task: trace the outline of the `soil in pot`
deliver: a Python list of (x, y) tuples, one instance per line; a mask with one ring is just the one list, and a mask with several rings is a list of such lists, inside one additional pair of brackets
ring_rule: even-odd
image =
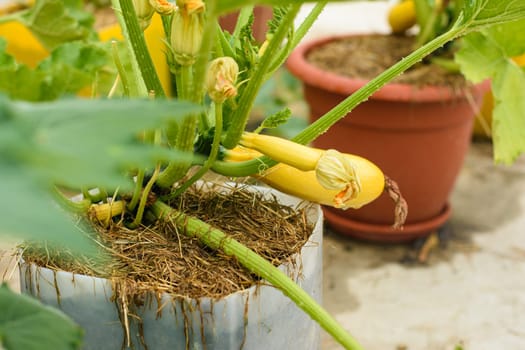
[[(319, 148), (333, 148), (365, 157), (377, 164), (387, 175), (398, 183), (402, 193), (408, 203), (408, 217), (403, 231), (393, 230), (390, 226), (394, 219), (394, 205), (385, 194), (376, 201), (358, 210), (340, 211), (325, 207), (326, 219), (330, 225), (340, 233), (375, 241), (406, 241), (428, 234), (443, 225), (451, 213), (447, 200), (463, 162), (469, 144), (474, 113), (486, 86), (470, 86), (461, 75), (447, 70), (435, 64), (429, 64), (429, 57), (379, 90), (367, 101), (361, 104), (313, 143)], [(310, 107), (310, 122), (315, 121), (348, 96), (356, 91), (377, 75), (413, 51), (414, 40), (411, 36), (369, 35), (355, 35), (327, 38), (303, 44), (293, 52), (287, 64), (289, 70), (304, 82), (304, 95)]]
[[(407, 36), (370, 34), (348, 37), (328, 42), (309, 51), (305, 59), (310, 63), (320, 69), (350, 78), (369, 80), (373, 79), (385, 70), (412, 52), (415, 44), (414, 37)], [(401, 75), (395, 78), (392, 82), (412, 85), (417, 87), (438, 85), (450, 87), (454, 90), (464, 89), (467, 85), (465, 78), (457, 72), (453, 72), (435, 64), (429, 64), (429, 57), (421, 63), (414, 66)]]
[[(99, 244), (104, 245), (112, 258), (101, 263), (70, 256), (61, 252), (54, 257), (48, 250), (32, 246), (26, 248), (24, 258), (26, 262), (48, 267), (54, 270), (62, 270), (87, 275), (109, 278), (113, 285), (114, 299), (119, 308), (123, 328), (128, 317), (137, 318), (141, 313), (140, 308), (152, 302), (151, 295), (156, 296), (158, 309), (152, 313), (161, 319), (164, 307), (172, 314), (176, 308), (168, 300), (181, 300), (178, 311), (189, 314), (202, 306), (198, 303), (190, 304), (188, 300), (201, 300), (205, 298), (220, 300), (231, 294), (248, 289), (262, 282), (245, 269), (234, 259), (204, 246), (195, 238), (189, 238), (168, 223), (158, 226), (130, 230), (117, 223), (108, 228), (97, 226)], [(275, 197), (268, 198), (239, 187), (229, 192), (189, 190), (178, 200), (171, 205), (191, 214), (226, 232), (270, 261), (276, 266), (288, 263), (296, 269), (297, 279), (301, 273), (301, 266), (295, 266), (294, 254), (300, 252), (312, 233), (313, 224), (308, 217), (312, 209), (309, 205), (296, 208), (281, 204)], [(205, 331), (201, 327), (202, 339), (197, 335), (187, 334), (187, 340), (201, 342), (206, 347)], [(201, 310), (200, 321), (203, 328), (209, 320), (211, 315), (203, 315)], [(240, 309), (242, 313), (248, 314), (248, 296)], [(210, 313), (218, 312), (215, 317), (222, 320), (221, 311), (213, 311), (213, 302)], [(211, 333), (227, 326), (211, 326)], [(144, 333), (139, 340), (147, 339), (146, 344), (152, 337)], [(196, 332), (194, 326), (187, 325), (188, 333)], [(142, 347), (135, 343), (136, 348), (159, 348), (155, 346)], [(33, 276), (26, 275), (22, 280), (33, 280)], [(139, 332), (146, 331), (139, 322)], [(196, 316), (184, 316), (184, 322), (188, 319)], [(243, 339), (241, 323), (241, 334), (235, 335)], [(57, 287), (57, 299), (61, 297)], [(259, 309), (265, 305), (253, 305)], [(39, 288), (28, 286), (30, 290)]]

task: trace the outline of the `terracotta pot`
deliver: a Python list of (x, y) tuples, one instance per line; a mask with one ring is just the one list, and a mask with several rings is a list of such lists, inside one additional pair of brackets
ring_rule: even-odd
[[(272, 17), (273, 11), (271, 7), (261, 6), (256, 6), (254, 9), (254, 22), (252, 27), (254, 38), (259, 42), (264, 42), (267, 29), (267, 23)], [(221, 17), (219, 21), (222, 28), (232, 33), (234, 29), (237, 22), (238, 12), (234, 12)]]
[[(406, 241), (428, 234), (443, 225), (451, 213), (447, 202), (469, 146), (474, 114), (489, 84), (485, 83), (460, 92), (444, 87), (417, 87), (401, 84), (389, 84), (378, 91), (367, 101), (356, 108), (327, 132), (314, 141), (315, 147), (332, 148), (366, 157), (377, 164), (386, 174), (397, 182), (409, 206), (407, 222), (403, 231), (391, 229), (394, 218), (394, 205), (385, 193), (376, 201), (358, 210), (342, 211), (325, 207), (326, 220), (338, 232), (351, 236), (377, 241)], [(310, 107), (310, 122), (315, 121), (348, 96), (363, 86), (367, 81), (348, 78), (322, 70), (308, 63), (305, 58), (310, 49), (339, 38), (331, 37), (310, 42), (298, 47), (289, 58), (287, 66), (291, 73), (303, 81), (304, 95)]]

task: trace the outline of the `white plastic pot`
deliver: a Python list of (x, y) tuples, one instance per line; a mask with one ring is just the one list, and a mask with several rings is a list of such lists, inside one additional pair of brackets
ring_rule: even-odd
[[(21, 264), (21, 291), (34, 296), (46, 304), (59, 308), (77, 322), (85, 331), (83, 350), (146, 349), (150, 350), (193, 349), (223, 350), (236, 349), (285, 350), (289, 349), (316, 350), (320, 348), (320, 330), (318, 325), (279, 290), (265, 283), (217, 300), (207, 298), (195, 299), (175, 299), (165, 293), (158, 301), (153, 295), (136, 311), (143, 321), (141, 326), (133, 317), (129, 317), (132, 347), (128, 347), (116, 303), (112, 301), (113, 291), (109, 280), (51, 270), (33, 265)], [(315, 226), (313, 235), (297, 256), (295, 264), (284, 264), (279, 267), (320, 303), (322, 288), (322, 212), (317, 204), (309, 212), (308, 218)], [(270, 189), (256, 187), (256, 191), (261, 191), (266, 195), (274, 194), (281, 203), (292, 206), (300, 205), (300, 200)], [(159, 304), (164, 305), (158, 314)]]

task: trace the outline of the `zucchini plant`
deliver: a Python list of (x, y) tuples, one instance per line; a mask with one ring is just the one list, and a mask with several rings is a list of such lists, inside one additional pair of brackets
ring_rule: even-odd
[[(512, 42), (502, 33), (515, 32), (525, 23), (525, 3), (511, 0), (471, 0), (458, 3), (456, 15), (444, 31), (418, 48), (410, 55), (378, 76), (289, 141), (272, 139), (245, 131), (250, 112), (261, 87), (283, 63), (317, 18), (328, 1), (318, 1), (302, 24), (294, 28), (294, 22), (303, 0), (179, 0), (175, 2), (148, 0), (112, 0), (122, 31), (124, 44), (100, 43), (92, 26), (92, 18), (81, 10), (82, 1), (37, 0), (32, 7), (0, 17), (0, 24), (16, 21), (28, 29), (51, 55), (33, 68), (20, 63), (9, 52), (9, 42), (0, 38), (0, 140), (1, 194), (0, 233), (28, 240), (44, 241), (84, 254), (96, 254), (97, 250), (70, 218), (49, 202), (53, 199), (65, 210), (82, 216), (94, 211), (100, 220), (125, 217), (123, 223), (131, 229), (145, 223), (144, 217), (153, 215), (159, 220), (172, 219), (185, 232), (213, 248), (234, 256), (250, 270), (279, 288), (347, 349), (360, 349), (358, 342), (289, 278), (256, 254), (208, 224), (168, 206), (167, 200), (178, 196), (209, 171), (232, 177), (251, 176), (262, 179), (277, 188), (312, 201), (343, 208), (358, 207), (375, 199), (389, 184), (380, 170), (365, 159), (332, 151), (315, 150), (305, 146), (392, 79), (440, 47), (461, 36), (468, 35), (462, 55), (482, 53), (476, 60), (488, 65), (496, 62), (499, 69), (479, 71), (465, 61), (459, 61), (472, 77), (482, 79), (504, 67), (509, 75), (516, 71), (503, 60), (507, 55), (525, 51), (525, 40)], [(167, 44), (166, 61), (174, 77), (174, 94), (165, 93), (142, 34), (154, 16), (161, 15)], [(252, 9), (255, 4), (273, 5), (274, 11), (265, 42), (257, 43), (251, 34)], [(218, 27), (218, 17), (235, 10), (241, 11), (233, 36)], [(512, 146), (519, 152), (523, 151), (525, 137), (516, 137), (525, 127), (514, 130), (523, 120), (509, 119), (506, 132), (514, 136)], [(266, 118), (261, 128), (276, 126), (286, 122), (289, 112), (284, 110)], [(10, 322), (0, 322), (0, 345), (12, 349), (5, 340)], [(88, 85), (93, 99), (78, 99), (71, 96)], [(83, 201), (71, 201), (62, 189), (83, 193)], [(501, 79), (504, 91), (521, 84), (522, 77), (511, 82)], [(523, 108), (516, 95), (505, 108)], [(482, 38), (499, 45), (500, 51), (493, 53)], [(17, 296), (3, 292), (1, 297), (17, 300)], [(187, 174), (192, 166), (200, 167), (195, 173)], [(79, 330), (63, 328), (68, 334)]]

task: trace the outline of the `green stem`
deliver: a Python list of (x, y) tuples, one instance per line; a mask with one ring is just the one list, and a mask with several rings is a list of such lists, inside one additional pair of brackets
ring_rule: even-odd
[[(378, 76), (370, 81), (364, 86), (352, 94), (316, 121), (310, 125), (296, 136), (292, 140), (301, 144), (308, 144), (324, 133), (334, 124), (345, 116), (358, 105), (367, 99), (387, 83), (400, 74), (449, 41), (454, 39), (462, 33), (464, 27), (453, 27), (448, 31), (413, 52), (409, 55), (386, 70)], [(226, 176), (248, 176), (257, 173), (262, 166), (268, 167), (276, 164), (267, 158), (262, 157), (255, 160), (234, 163), (216, 162), (213, 167), (213, 170)]]
[(193, 91), (194, 95), (191, 101), (199, 103), (202, 101), (203, 95), (206, 72), (212, 47), (215, 40), (216, 31), (218, 27), (217, 24), (217, 16), (215, 13), (216, 4), (217, 0), (210, 0), (206, 2), (207, 18), (204, 25), (204, 29), (202, 41), (198, 56), (194, 66), (194, 80)]
[(156, 201), (151, 208), (158, 219), (171, 221), (186, 234), (191, 237), (195, 237), (212, 249), (221, 249), (226, 255), (235, 257), (241, 264), (253, 273), (266, 280), (279, 289), (314, 320), (318, 323), (336, 340), (347, 349), (354, 350), (363, 349), (353, 337), (324, 309), (307, 293), (296, 284), (283, 272), (253, 251), (219, 230), (206, 223), (177, 211), (160, 201)]
[(293, 5), (281, 22), (256, 68), (254, 73), (250, 78), (246, 87), (243, 91), (238, 103), (239, 107), (234, 112), (231, 118), (231, 125), (227, 131), (225, 139), (223, 141), (223, 146), (227, 148), (232, 148), (236, 146), (239, 141), (243, 131), (244, 131), (253, 105), (258, 92), (267, 75), (268, 70), (273, 60), (290, 28), (294, 24), (294, 20), (300, 8), (300, 5)]
[(201, 168), (187, 181), (174, 192), (174, 193), (162, 198), (163, 200), (175, 198), (185, 191), (194, 183), (202, 177), (211, 167), (217, 158), (218, 153), (222, 134), (223, 123), (222, 110), (222, 103), (215, 103), (215, 131), (212, 143), (211, 151), (209, 156)]
[(131, 97), (130, 88), (131, 80), (128, 75), (133, 73), (126, 70), (123, 65), (119, 55), (117, 43), (112, 41), (112, 56), (120, 78), (122, 83), (123, 91), (123, 95), (127, 97)]
[(122, 28), (127, 40), (130, 42), (135, 55), (142, 78), (146, 86), (148, 92), (153, 91), (156, 97), (165, 97), (165, 94), (154, 66), (145, 41), (143, 32), (140, 28), (133, 5), (131, 0), (119, 0), (120, 6), (122, 13), (123, 24)]
[[(197, 124), (197, 118), (194, 114), (186, 117), (178, 128), (177, 137), (174, 146), (177, 150), (190, 152), (193, 151), (193, 142), (194, 142)], [(171, 188), (174, 183), (184, 176), (191, 165), (191, 162), (186, 162), (176, 161), (170, 163), (159, 176), (157, 180), (157, 185), (162, 188), (167, 189)]]
[(430, 60), (431, 63), (441, 67), (448, 71), (446, 72), (453, 73), (459, 73), (461, 72), (460, 67), (461, 66), (452, 59), (445, 58), (441, 57), (432, 57)]
[(128, 210), (133, 211), (137, 205), (139, 201), (141, 195), (143, 182), (144, 180), (145, 172), (143, 169), (139, 169), (138, 172), (135, 184), (135, 188), (132, 197), (131, 201), (128, 203), (127, 208)]
[(179, 93), (178, 97), (181, 99), (190, 100), (192, 96), (193, 86), (193, 67), (190, 65), (184, 65), (180, 67), (180, 78), (176, 81), (181, 85), (178, 85), (178, 93)]
[(320, 1), (315, 5), (305, 19), (299, 26), (294, 33), (292, 41), (283, 48), (280, 53), (277, 57), (273, 62), (270, 69), (269, 68), (268, 74), (271, 74), (277, 70), (285, 62), (288, 57), (290, 53), (299, 43), (304, 37), (321, 13), (326, 5), (328, 1)]
[(130, 225), (131, 228), (137, 228), (141, 223), (148, 199), (149, 194), (157, 178), (160, 171), (160, 167), (158, 164), (151, 178), (146, 185), (143, 190), (141, 196), (139, 204), (136, 215), (134, 221)]
[(92, 203), (89, 198), (85, 198), (79, 201), (74, 201), (72, 200), (58, 189), (56, 186), (53, 186), (52, 191), (53, 196), (60, 206), (66, 210), (73, 213), (78, 214), (83, 214), (87, 213)]
[(108, 197), (108, 193), (106, 189), (102, 187), (98, 187), (99, 193), (99, 195), (100, 201), (105, 202), (103, 203), (107, 202), (109, 195)]

